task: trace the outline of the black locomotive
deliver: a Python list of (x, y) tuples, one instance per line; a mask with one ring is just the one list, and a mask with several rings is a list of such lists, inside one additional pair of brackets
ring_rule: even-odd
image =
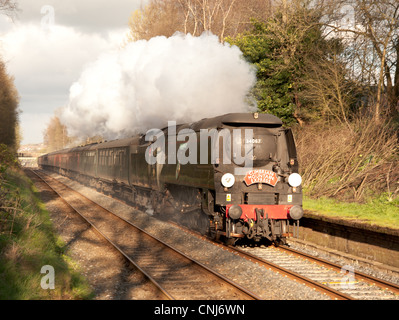
[(170, 123), (165, 129), (148, 131), (146, 135), (140, 135), (130, 138), (62, 150), (41, 156), (38, 161), (41, 168), (61, 174), (146, 209), (148, 213), (179, 219), (183, 223), (215, 238), (222, 238), (231, 243), (242, 238), (258, 240), (265, 239), (274, 242), (284, 242), (289, 233), (289, 223), (297, 221), (303, 216), (301, 178), (298, 173), (298, 165), (295, 144), (291, 130), (283, 127), (280, 119), (270, 114), (246, 113), (232, 113), (216, 117), (204, 119), (194, 123), (177, 125)]

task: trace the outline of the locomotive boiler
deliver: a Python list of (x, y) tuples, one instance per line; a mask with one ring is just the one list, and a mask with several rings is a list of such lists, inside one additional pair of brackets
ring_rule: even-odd
[(44, 169), (57, 172), (79, 181), (104, 193), (113, 195), (144, 209), (149, 213), (173, 219), (212, 237), (232, 243), (240, 239), (251, 239), (258, 242), (263, 239), (273, 242), (284, 242), (289, 234), (289, 224), (297, 221), (303, 216), (301, 178), (298, 172), (298, 164), (294, 138), (291, 130), (283, 127), (282, 121), (273, 115), (256, 113), (231, 113), (186, 124), (168, 123), (168, 127), (161, 129), (153, 129), (144, 134), (130, 138), (62, 150), (47, 154), (39, 158), (39, 165)]

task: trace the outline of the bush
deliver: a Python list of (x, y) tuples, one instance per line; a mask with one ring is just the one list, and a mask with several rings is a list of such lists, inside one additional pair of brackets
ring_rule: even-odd
[(318, 198), (322, 196), (333, 197), (343, 200), (363, 201), (369, 196), (379, 196), (385, 193), (391, 202), (399, 193), (399, 153), (397, 135), (394, 129), (388, 122), (383, 122), (379, 125), (369, 119), (363, 118), (358, 118), (349, 123), (344, 123), (333, 126), (325, 124), (314, 124), (303, 127), (296, 131), (299, 161), (301, 166), (300, 170), (303, 177), (305, 193), (310, 196)]
[(14, 155), (8, 148), (5, 144), (0, 144), (0, 178), (3, 173), (10, 167), (16, 167), (18, 166), (18, 162)]
[(0, 144), (0, 235), (5, 233), (8, 229), (11, 235), (14, 225), (14, 221), (16, 213), (20, 210), (20, 198), (18, 190), (10, 190), (8, 183), (4, 177), (6, 170), (10, 167), (17, 167), (18, 163), (13, 154), (9, 150), (7, 146), (3, 144)]

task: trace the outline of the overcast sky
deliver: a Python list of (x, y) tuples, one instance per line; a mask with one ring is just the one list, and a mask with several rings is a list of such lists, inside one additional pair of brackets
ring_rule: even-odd
[(21, 97), (20, 104), (21, 113), (20, 120), (23, 131), (23, 139), (22, 144), (39, 143), (43, 141), (43, 133), (56, 109), (67, 104), (71, 85), (77, 80), (84, 66), (88, 63), (95, 60), (101, 53), (119, 47), (124, 40), (128, 29), (128, 20), (132, 12), (141, 6), (146, 0), (71, 0), (67, 1), (55, 0), (18, 0), (20, 11), (13, 23), (6, 15), (0, 14), (0, 52), (7, 65), (8, 73), (15, 77), (15, 84)]

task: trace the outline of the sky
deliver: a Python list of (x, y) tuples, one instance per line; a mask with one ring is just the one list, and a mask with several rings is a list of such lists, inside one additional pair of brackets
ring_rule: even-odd
[(71, 0), (67, 1), (55, 0), (18, 0), (19, 10), (16, 17), (12, 20), (4, 14), (0, 14), (0, 53), (6, 63), (8, 72), (12, 76), (20, 96), (20, 121), (23, 132), (22, 145), (39, 143), (43, 142), (43, 133), (55, 111), (68, 103), (70, 87), (78, 78), (85, 66), (104, 52), (120, 47), (124, 42), (128, 29), (128, 21), (131, 13), (145, 4), (145, 0)]

